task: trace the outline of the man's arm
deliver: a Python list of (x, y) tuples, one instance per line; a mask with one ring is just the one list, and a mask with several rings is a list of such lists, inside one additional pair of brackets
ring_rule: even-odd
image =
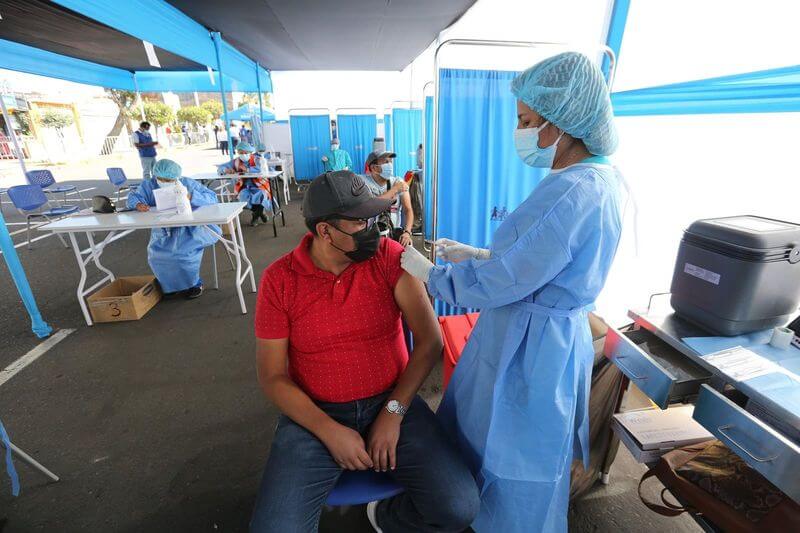
[(411, 238), (413, 225), (414, 225), (414, 212), (411, 201), (410, 194), (402, 194), (401, 196), (402, 212), (404, 216), (404, 226), (403, 228), (404, 232), (400, 238), (400, 243), (404, 246), (412, 245), (413, 243)]
[[(396, 400), (405, 406), (409, 406), (420, 388), (441, 356), (443, 347), (441, 335), (433, 310), (422, 282), (404, 272), (394, 289), (395, 300), (400, 308), (404, 318), (414, 337), (414, 346), (408, 365), (400, 377), (395, 388), (388, 398)], [(396, 465), (396, 449), (402, 417), (388, 412), (384, 409), (373, 424), (368, 441), (368, 450), (375, 466), (375, 470), (385, 471), (389, 468), (394, 469)]]
[(271, 340), (257, 339), (257, 372), (259, 383), (266, 397), (280, 409), (284, 414), (316, 436), (328, 449), (336, 462), (344, 468), (351, 470), (365, 470), (372, 467), (372, 462), (365, 449), (364, 441), (357, 432), (336, 422), (319, 408), (311, 399), (288, 375), (288, 338)]

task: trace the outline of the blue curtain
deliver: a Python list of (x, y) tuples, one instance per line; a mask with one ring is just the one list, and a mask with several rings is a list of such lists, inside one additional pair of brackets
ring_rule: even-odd
[(377, 117), (374, 115), (338, 115), (338, 131), (341, 148), (350, 154), (353, 164), (352, 170), (357, 173), (363, 173), (366, 159), (370, 152), (372, 147), (372, 143), (376, 135), (377, 129)]
[(326, 115), (311, 115), (309, 116), (290, 116), (290, 127), (291, 133), (295, 175), (298, 181), (311, 180), (323, 172), (323, 167), (321, 159), (330, 149), (330, 117)]
[[(437, 235), (481, 247), (489, 247), (494, 232), (506, 216), (528, 197), (545, 175), (545, 171), (525, 166), (516, 154), (512, 134), (516, 126), (516, 102), (509, 87), (517, 72), (455, 69), (444, 69), (440, 71), (439, 107), (438, 198)], [(436, 310), (441, 315), (463, 312), (437, 301)]]
[(420, 143), (422, 143), (422, 127), (421, 123), (422, 117), (422, 111), (419, 109), (394, 109), (392, 115), (394, 151), (397, 155), (394, 163), (395, 173), (398, 176), (403, 176), (407, 170), (416, 168), (416, 151)]
[(392, 129), (393, 127), (391, 114), (384, 114), (384, 136), (386, 148), (389, 152), (393, 150), (393, 142)]
[(800, 65), (687, 82), (614, 93), (612, 98), (615, 116), (739, 113), (792, 112), (800, 111)]
[(425, 125), (424, 154), (424, 169), (423, 173), (424, 183), (424, 217), (423, 221), (425, 238), (430, 239), (432, 230), (431, 219), (432, 214), (431, 189), (433, 166), (433, 161), (432, 157), (433, 149), (433, 96), (425, 97), (424, 107)]

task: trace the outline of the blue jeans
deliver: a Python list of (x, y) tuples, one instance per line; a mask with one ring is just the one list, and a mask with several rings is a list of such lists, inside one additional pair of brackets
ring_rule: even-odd
[[(377, 509), (378, 523), (384, 533), (433, 532), (461, 532), (469, 526), (479, 510), (479, 497), (476, 484), (465, 463), (450, 441), (433, 413), (423, 400), (417, 396), (403, 419), (397, 450), (397, 467), (391, 474), (405, 489), (405, 493), (381, 502)], [(322, 442), (309, 432), (285, 416), (280, 417), (256, 502), (250, 532), (267, 533), (305, 533), (317, 531), (322, 508), (330, 491), (335, 485), (342, 471)], [(336, 421), (359, 432), (366, 439), (371, 425), (384, 406), (388, 392), (378, 396), (347, 403), (319, 403), (319, 407)]]
[(142, 165), (143, 171), (143, 179), (147, 180), (152, 178), (152, 169), (156, 162), (156, 156), (148, 157), (144, 156), (140, 156), (140, 160)]

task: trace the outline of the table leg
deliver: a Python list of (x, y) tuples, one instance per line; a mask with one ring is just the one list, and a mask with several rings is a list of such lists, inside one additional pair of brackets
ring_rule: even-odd
[(216, 251), (216, 243), (212, 245), (212, 263), (214, 278), (214, 289), (217, 290), (219, 289), (218, 274), (217, 262)]
[(12, 453), (22, 461), (46, 476), (56, 483), (61, 479), (22, 450), (12, 443), (9, 443)]
[(77, 290), (78, 301), (83, 313), (88, 326), (92, 326), (93, 324), (92, 320), (83, 296), (87, 277), (87, 274), (84, 261), (74, 233), (69, 233), (69, 238), (75, 254), (81, 274)]
[(257, 292), (257, 288), (254, 275), (254, 269), (252, 264), (247, 255), (246, 251), (244, 238), (243, 236), (239, 218), (237, 217), (235, 220), (235, 229), (238, 234), (239, 239), (240, 243), (240, 248), (239, 252), (244, 260), (249, 270), (249, 276), (251, 284), (251, 290), (253, 293)]
[(232, 233), (231, 238), (235, 251), (235, 272), (236, 288), (240, 303), (242, 314), (246, 314), (247, 312), (246, 306), (241, 285), (242, 283), (241, 275), (242, 265), (242, 254), (238, 240), (240, 237), (240, 226), (238, 218), (234, 221), (236, 226)]
[[(90, 251), (93, 261), (98, 269), (105, 273), (109, 276), (111, 281), (114, 281), (116, 278), (114, 274), (100, 263), (100, 256), (103, 250), (103, 247), (97, 247), (94, 241), (92, 232), (86, 232), (87, 239), (89, 243), (90, 247)], [(111, 232), (109, 237), (113, 237), (115, 232)]]

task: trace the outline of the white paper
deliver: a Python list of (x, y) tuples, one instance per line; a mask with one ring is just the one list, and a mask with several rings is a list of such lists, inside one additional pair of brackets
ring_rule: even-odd
[(765, 358), (741, 346), (738, 346), (733, 348), (721, 351), (704, 357), (705, 361), (717, 368), (724, 374), (734, 380), (741, 382), (771, 373), (785, 373), (779, 366)]
[(151, 43), (143, 40), (142, 42), (144, 46), (148, 61), (149, 65), (157, 68), (161, 68), (159, 61), (155, 52), (154, 47)]
[(714, 437), (691, 417), (695, 406), (680, 406), (664, 410), (656, 409), (645, 409), (620, 413), (612, 416), (640, 443), (643, 450), (658, 448), (667, 445), (672, 446), (676, 443), (683, 445), (706, 440)]
[(153, 192), (156, 203), (156, 211), (168, 211), (170, 210), (175, 211), (177, 207), (177, 197), (172, 187), (168, 188), (164, 188), (154, 189)]

